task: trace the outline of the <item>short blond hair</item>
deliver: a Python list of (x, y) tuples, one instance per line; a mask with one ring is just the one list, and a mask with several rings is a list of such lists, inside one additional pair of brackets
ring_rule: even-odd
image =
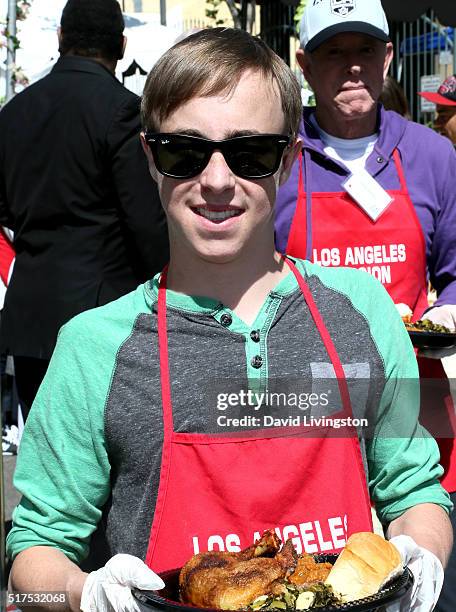
[(242, 30), (230, 28), (213, 28), (199, 31), (176, 44), (163, 55), (149, 73), (144, 90), (141, 107), (141, 119), (145, 130), (158, 131), (162, 122), (180, 106), (196, 96), (212, 96), (225, 92), (229, 93), (237, 85), (242, 74), (248, 71), (258, 72), (276, 86), (279, 92), (287, 129), (291, 135), (296, 136), (302, 111), (300, 87), (294, 74), (284, 61), (269, 48), (264, 42)]

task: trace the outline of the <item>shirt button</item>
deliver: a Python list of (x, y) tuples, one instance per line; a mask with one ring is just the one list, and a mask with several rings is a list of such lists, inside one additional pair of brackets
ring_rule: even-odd
[(232, 323), (232, 319), (231, 315), (227, 314), (223, 314), (221, 317), (220, 322), (222, 326), (227, 327), (231, 325)]
[(262, 366), (263, 360), (261, 356), (259, 355), (255, 355), (251, 360), (251, 364), (253, 368), (258, 369)]
[(378, 163), (382, 163), (384, 162), (384, 158), (380, 156), (379, 157), (378, 156), (376, 160)]
[(258, 330), (253, 330), (252, 332), (251, 330), (250, 336), (251, 340), (255, 342), (259, 342), (260, 340), (260, 334)]

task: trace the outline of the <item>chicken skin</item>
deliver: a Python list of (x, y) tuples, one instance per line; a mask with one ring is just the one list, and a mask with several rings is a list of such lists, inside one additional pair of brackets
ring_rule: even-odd
[(237, 553), (217, 551), (200, 553), (191, 558), (181, 570), (179, 582), (181, 600), (185, 603), (204, 608), (215, 608), (225, 610), (238, 610), (244, 608), (251, 603), (259, 596), (271, 593), (274, 589), (276, 581), (284, 578), (294, 571), (297, 561), (297, 556), (291, 540), (287, 541), (280, 552), (280, 538), (271, 530), (265, 532), (257, 543)]

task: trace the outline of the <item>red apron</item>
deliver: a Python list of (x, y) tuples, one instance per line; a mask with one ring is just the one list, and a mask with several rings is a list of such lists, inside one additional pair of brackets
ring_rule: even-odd
[[(295, 427), (265, 428), (227, 435), (178, 433), (174, 431), (170, 388), (166, 323), (166, 270), (161, 277), (158, 304), (158, 326), (164, 433), (159, 489), (145, 562), (157, 572), (182, 566), (195, 553), (210, 550), (238, 551), (252, 544), (266, 529), (275, 528), (282, 540), (292, 538), (298, 553), (338, 551), (343, 547), (348, 536), (354, 532), (373, 530), (366, 480), (358, 438), (352, 429), (346, 437), (331, 437), (325, 429), (315, 430), (316, 437), (309, 437), (309, 428)], [(338, 355), (305, 281), (291, 262), (287, 262), (297, 279), (337, 375), (343, 407), (335, 417), (352, 415), (347, 383)]]
[[(393, 199), (375, 223), (347, 192), (312, 192), (310, 182), (310, 164), (309, 153), (305, 150), (303, 155), (306, 180), (304, 187), (302, 157), (300, 163), (297, 204), (290, 231), (286, 252), (292, 256), (309, 259), (325, 266), (346, 266), (364, 269), (381, 281), (395, 303), (406, 303), (413, 311), (413, 318), (417, 321), (428, 307), (425, 242), (421, 226), (407, 188), (399, 153), (395, 149), (393, 157), (400, 182), (400, 189), (387, 191)], [(440, 360), (418, 358), (421, 378), (433, 378), (441, 381), (432, 391), (424, 386), (420, 420), (427, 429), (436, 436), (456, 431), (453, 422), (454, 409), (448, 384), (442, 380), (447, 377)], [(441, 483), (450, 492), (456, 490), (456, 450), (453, 437), (438, 439), (441, 455), (441, 463), (446, 470)], [(444, 407), (444, 411), (437, 409), (439, 405)], [(429, 395), (433, 392), (432, 402)]]
[(8, 278), (11, 267), (13, 261), (15, 256), (15, 252), (12, 245), (10, 241), (1, 227), (0, 228), (0, 278), (5, 286), (9, 285), (8, 284)]

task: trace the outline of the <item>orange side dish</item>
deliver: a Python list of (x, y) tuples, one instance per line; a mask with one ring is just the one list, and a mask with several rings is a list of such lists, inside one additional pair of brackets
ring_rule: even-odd
[(332, 563), (317, 563), (310, 554), (303, 554), (298, 559), (296, 568), (293, 574), (289, 577), (289, 581), (299, 586), (320, 581), (324, 583), (332, 567)]

